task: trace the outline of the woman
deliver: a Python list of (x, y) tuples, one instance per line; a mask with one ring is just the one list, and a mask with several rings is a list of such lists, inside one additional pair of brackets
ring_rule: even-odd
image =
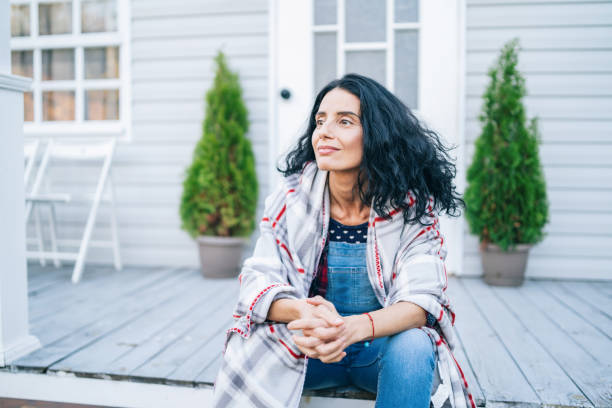
[[(221, 369), (215, 382), (214, 406), (298, 407), (302, 389), (317, 389), (352, 384), (377, 394), (376, 407), (430, 407), (430, 400), (436, 408), (452, 400), (455, 407), (475, 406), (460, 368), (452, 356), (454, 312), (445, 293), (447, 280), (444, 262), (446, 251), (435, 211), (443, 210), (454, 216), (463, 203), (451, 183), (456, 171), (436, 133), (424, 128), (404, 104), (375, 80), (350, 73), (324, 87), (317, 95), (306, 130), (287, 157), (283, 182), (267, 199), (254, 255), (245, 261), (240, 277), (240, 295), (234, 311), (234, 324), (228, 331)], [(303, 336), (293, 334), (291, 330), (302, 330)]]

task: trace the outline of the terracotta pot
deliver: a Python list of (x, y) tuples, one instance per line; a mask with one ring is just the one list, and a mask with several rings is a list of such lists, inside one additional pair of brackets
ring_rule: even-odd
[(199, 250), (201, 269), (202, 273), (205, 278), (232, 278), (237, 277), (240, 272), (242, 253), (247, 242), (247, 238), (237, 237), (198, 236), (197, 241)]
[(484, 276), (483, 274), (484, 281), (490, 285), (499, 286), (520, 286), (523, 284), (527, 262), (528, 252), (532, 245), (528, 244), (518, 244), (514, 249), (507, 251), (502, 251), (500, 247), (494, 244), (489, 243), (484, 250), (480, 250)]

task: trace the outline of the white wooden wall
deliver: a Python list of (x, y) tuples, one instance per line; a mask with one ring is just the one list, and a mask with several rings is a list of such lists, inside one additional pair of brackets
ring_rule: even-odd
[[(519, 56), (519, 68), (525, 76), (528, 95), (525, 99), (528, 117), (539, 116), (543, 142), (539, 150), (547, 182), (551, 220), (546, 229), (548, 235), (530, 254), (527, 275), (533, 277), (612, 278), (612, 2), (491, 0), (468, 0), (466, 15), (466, 166), (471, 162), (474, 141), (481, 129), (476, 117), (481, 109), (482, 95), (488, 82), (486, 72), (497, 56), (502, 44), (517, 35), (523, 49)], [(476, 237), (469, 234), (465, 223), (464, 270), (466, 274), (481, 274), (481, 269)]]
[[(201, 136), (205, 93), (211, 87), (214, 76), (214, 57), (220, 47), (225, 52), (230, 68), (239, 74), (251, 124), (248, 136), (252, 141), (256, 157), (260, 191), (259, 213), (268, 190), (268, 126), (267, 121), (268, 97), (268, 0), (255, 0), (230, 2), (218, 0), (131, 0), (132, 141), (118, 144), (112, 170), (118, 204), (119, 233), (123, 260), (126, 265), (178, 265), (199, 266), (199, 261), (195, 243), (180, 227), (179, 207), (185, 168), (190, 164), (193, 148)], [(87, 214), (85, 205), (57, 207), (59, 238), (78, 238), (82, 232)], [(62, 181), (53, 188), (64, 191), (80, 190), (91, 186), (94, 169), (77, 169), (64, 165), (52, 173), (54, 179)], [(108, 209), (102, 207), (93, 237), (110, 238), (110, 225), (107, 220)], [(91, 248), (86, 262), (112, 263), (111, 250)], [(31, 222), (29, 233), (33, 231)]]

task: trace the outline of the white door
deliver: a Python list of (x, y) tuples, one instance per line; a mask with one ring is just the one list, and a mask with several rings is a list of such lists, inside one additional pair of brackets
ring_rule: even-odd
[[(372, 77), (383, 84), (400, 98), (429, 127), (443, 136), (447, 143), (460, 146), (452, 152), (457, 161), (457, 182), (459, 191), (463, 192), (462, 105), (463, 0), (270, 0), (271, 65), (270, 70), (270, 118), (271, 135), (270, 152), (271, 172), (270, 183), (278, 182), (278, 173), (274, 168), (277, 158), (291, 146), (305, 129), (308, 115), (317, 92), (328, 82), (348, 72), (355, 72)], [(443, 216), (440, 224), (448, 247), (447, 271), (461, 274), (462, 240), (462, 220)]]

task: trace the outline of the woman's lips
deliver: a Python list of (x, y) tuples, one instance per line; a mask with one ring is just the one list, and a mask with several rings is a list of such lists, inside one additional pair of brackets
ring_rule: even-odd
[(318, 151), (320, 155), (326, 155), (331, 154), (337, 151), (338, 151), (338, 149), (326, 147), (322, 147), (324, 148), (319, 148)]

